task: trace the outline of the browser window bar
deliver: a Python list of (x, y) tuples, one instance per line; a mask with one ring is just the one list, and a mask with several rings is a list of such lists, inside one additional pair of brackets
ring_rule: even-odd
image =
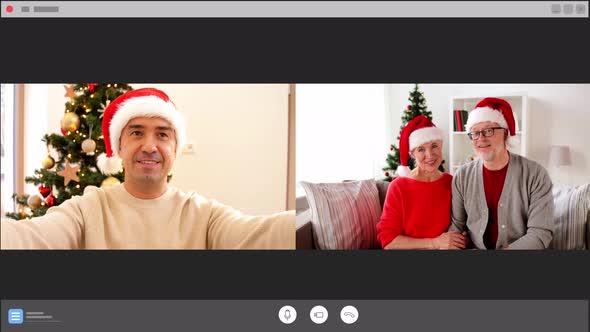
[(5, 18), (588, 18), (588, 1), (169, 1), (57, 1), (53, 2), (37, 1), (3, 1), (0, 17)]

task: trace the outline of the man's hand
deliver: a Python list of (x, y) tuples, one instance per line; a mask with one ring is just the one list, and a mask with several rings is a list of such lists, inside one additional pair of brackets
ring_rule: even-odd
[(454, 231), (450, 231), (444, 233), (437, 237), (433, 239), (433, 245), (435, 249), (465, 249), (467, 245), (467, 239), (466, 232), (461, 233)]

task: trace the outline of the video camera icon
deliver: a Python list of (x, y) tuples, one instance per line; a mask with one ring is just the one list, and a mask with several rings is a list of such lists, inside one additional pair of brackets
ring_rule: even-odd
[(358, 311), (354, 306), (345, 306), (341, 311), (340, 316), (342, 321), (347, 324), (352, 324), (356, 322), (359, 316)]
[(328, 312), (326, 308), (320, 305), (313, 307), (310, 311), (310, 318), (314, 323), (319, 324), (323, 324), (328, 318)]

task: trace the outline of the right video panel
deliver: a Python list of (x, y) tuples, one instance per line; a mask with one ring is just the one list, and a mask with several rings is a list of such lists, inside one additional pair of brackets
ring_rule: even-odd
[(565, 250), (589, 249), (590, 237), (590, 151), (584, 138), (590, 119), (590, 84), (296, 84), (296, 170), (297, 248), (323, 250), (387, 249), (434, 250), (445, 249), (530, 250), (550, 249)]

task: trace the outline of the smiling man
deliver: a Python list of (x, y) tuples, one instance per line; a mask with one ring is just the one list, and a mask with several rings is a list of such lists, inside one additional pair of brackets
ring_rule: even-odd
[(1, 222), (1, 249), (295, 249), (295, 214), (291, 210), (267, 216), (246, 216), (230, 207), (192, 192), (185, 193), (167, 183), (167, 177), (185, 141), (186, 130), (183, 117), (165, 93), (157, 89), (147, 88), (128, 92), (112, 102), (105, 111), (102, 125), (106, 152), (98, 157), (97, 164), (103, 175), (116, 174), (124, 169), (125, 179), (123, 184), (103, 189), (90, 186), (85, 189), (84, 195), (73, 197), (58, 206), (50, 208), (44, 216), (25, 221), (11, 221)]
[(474, 246), (480, 249), (546, 249), (552, 239), (554, 225), (553, 212), (552, 183), (545, 169), (533, 161), (508, 151), (507, 147), (516, 143), (515, 123), (512, 108), (507, 101), (496, 98), (485, 98), (478, 103), (474, 110), (470, 112), (466, 126), (467, 131), (478, 159), (461, 167), (453, 178), (452, 197), (452, 221), (450, 230), (461, 231), (467, 229)]

